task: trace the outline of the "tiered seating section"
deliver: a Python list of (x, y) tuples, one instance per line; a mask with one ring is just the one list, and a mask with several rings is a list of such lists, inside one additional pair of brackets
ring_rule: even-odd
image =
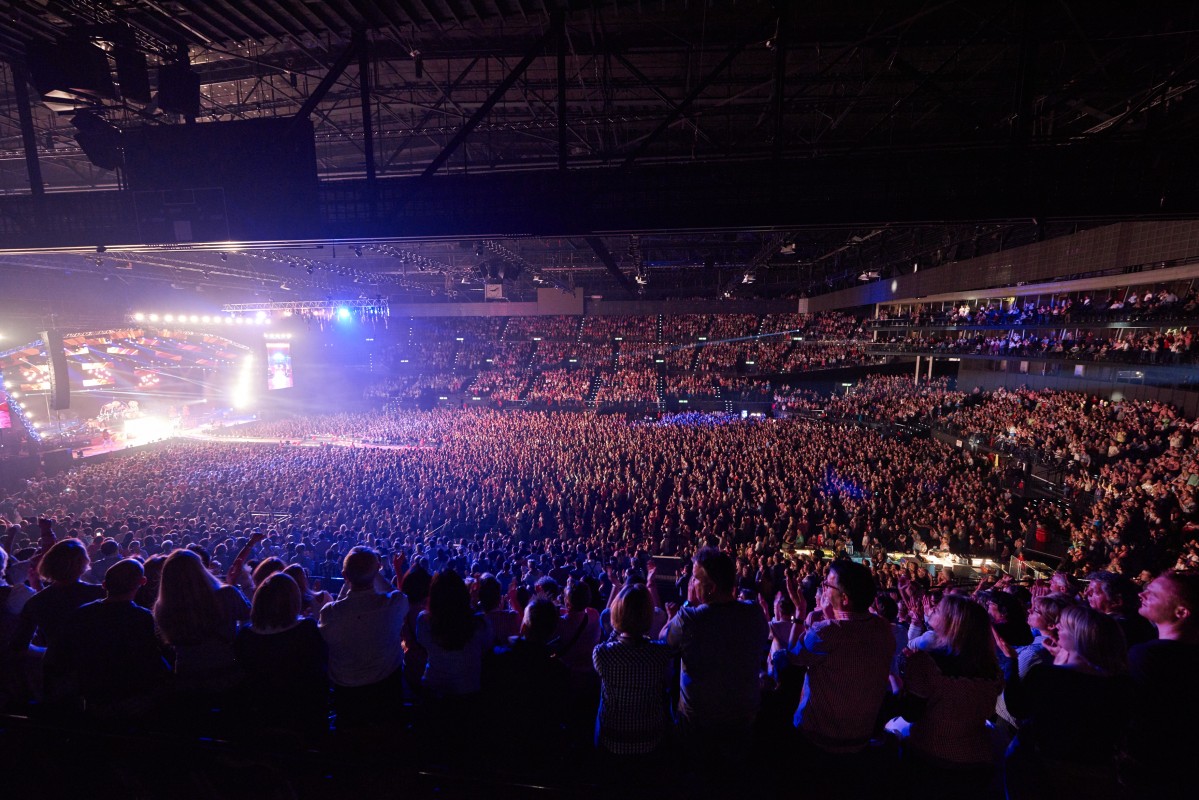
[(626, 410), (676, 403), (746, 400), (770, 402), (779, 376), (863, 364), (883, 359), (867, 353), (864, 344), (871, 336), (860, 319), (843, 313), (795, 314), (689, 314), (636, 316), (468, 318), (412, 319), (386, 360), (386, 376), (365, 389), (368, 397), (409, 402), (430, 394), (459, 393), (469, 401), (484, 401), (499, 405), (521, 404), (530, 407)]

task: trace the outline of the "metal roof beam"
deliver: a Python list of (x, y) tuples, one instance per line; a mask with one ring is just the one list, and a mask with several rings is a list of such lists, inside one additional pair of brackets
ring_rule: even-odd
[(477, 126), (490, 112), (533, 62), (544, 50), (548, 42), (557, 33), (551, 26), (534, 44), (522, 59), (501, 82), (422, 173), (421, 178), (426, 179), (432, 176), (443, 166)]

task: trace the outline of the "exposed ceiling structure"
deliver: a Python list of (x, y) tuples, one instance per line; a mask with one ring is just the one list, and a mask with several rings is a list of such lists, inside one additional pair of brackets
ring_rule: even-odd
[[(1073, 0), (870, 2), (743, 0), (9, 0), (0, 27), (0, 245), (0, 275), (28, 305), (51, 276), (119, 287), (114, 299), (151, 288), (235, 299), (249, 291), (288, 298), (385, 294), (395, 298), (480, 300), (485, 282), (504, 282), (508, 298), (528, 299), (541, 284), (577, 288), (608, 298), (798, 296), (941, 264), (1131, 216), (1195, 214), (1199, 207), (1173, 154), (1192, 151), (1199, 120), (1199, 11), (1191, 4), (1094, 5)], [(285, 236), (182, 237), (177, 242), (95, 234), (134, 192), (118, 144), (97, 156), (97, 140), (145, 129), (298, 118), (312, 122), (320, 216), (311, 231)], [(102, 49), (114, 84), (46, 105), (43, 49), (70, 40)], [(161, 66), (199, 80), (197, 113), (182, 104)], [(138, 58), (145, 59), (148, 86), (139, 85)]]

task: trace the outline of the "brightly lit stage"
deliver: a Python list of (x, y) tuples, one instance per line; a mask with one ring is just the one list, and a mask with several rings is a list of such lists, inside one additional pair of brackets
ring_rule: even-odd
[(290, 354), (287, 341), (263, 341), (262, 331), (250, 339), (256, 347), (212, 333), (161, 328), (133, 327), (67, 335), (62, 338), (66, 380), (70, 388), (68, 408), (54, 407), (54, 362), (41, 340), (0, 354), (3, 391), (0, 400), (7, 411), (8, 429), (2, 432), (9, 450), (23, 451), (64, 449), (87, 456), (150, 444), (212, 425), (244, 421), (258, 398), (290, 381)]

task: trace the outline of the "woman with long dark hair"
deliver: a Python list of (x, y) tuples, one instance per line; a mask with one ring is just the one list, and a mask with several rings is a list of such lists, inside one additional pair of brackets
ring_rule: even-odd
[(490, 646), (491, 632), (485, 618), (473, 612), (469, 590), (458, 573), (450, 568), (435, 574), (430, 585), (427, 609), (418, 616), (416, 624), (416, 640), (427, 652), (425, 669), (421, 679), (421, 687), (433, 697), (458, 696), (476, 694), (481, 690), (481, 674), (483, 653)]

